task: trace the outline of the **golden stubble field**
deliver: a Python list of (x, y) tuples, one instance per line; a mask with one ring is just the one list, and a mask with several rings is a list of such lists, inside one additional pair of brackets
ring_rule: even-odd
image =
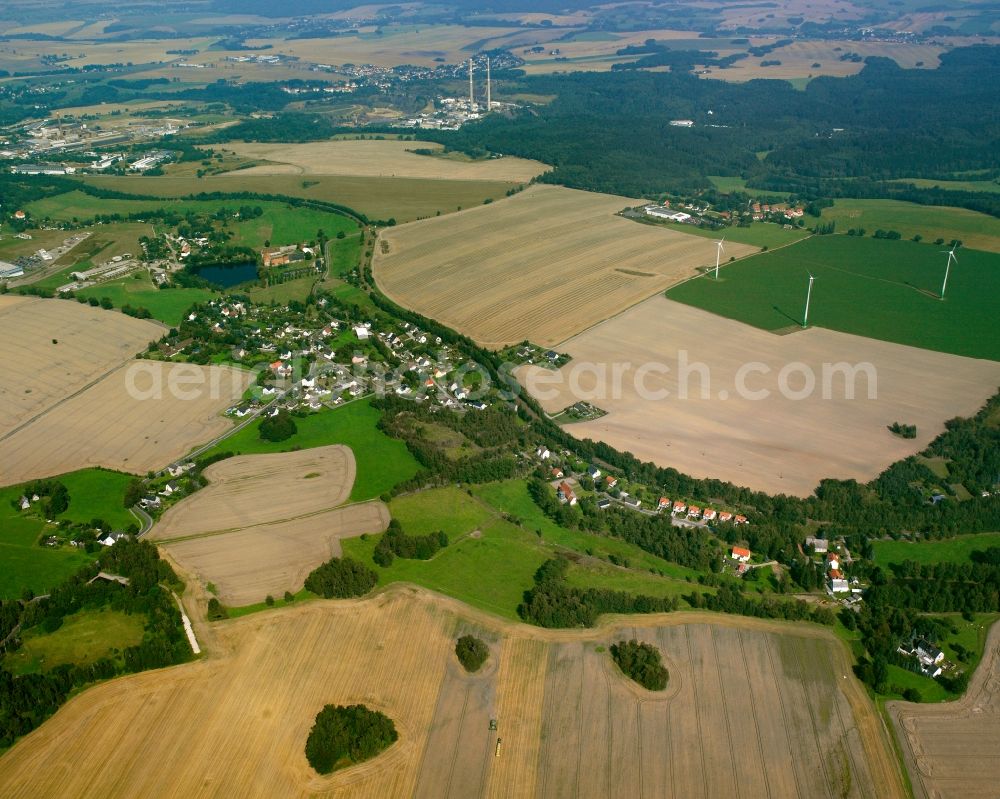
[[(7, 797), (106, 795), (296, 797), (549, 797), (562, 796), (835, 798), (905, 796), (898, 767), (878, 715), (850, 671), (847, 650), (827, 631), (812, 627), (695, 613), (619, 618), (593, 631), (547, 631), (503, 622), (417, 588), (398, 586), (365, 600), (310, 603), (212, 625), (210, 654), (197, 663), (124, 678), (87, 690), (0, 759), (0, 793)], [(359, 702), (393, 717), (401, 739), (375, 760), (327, 777), (315, 776), (304, 759), (304, 743), (315, 714), (324, 704)], [(659, 645), (672, 678), (664, 694), (650, 694), (624, 678), (599, 647), (632, 635)], [(481, 674), (466, 676), (452, 653), (455, 636), (471, 631), (489, 640), (493, 654)], [(496, 733), (487, 729), (491, 717), (499, 721)]]
[[(447, 324), (488, 347), (499, 348), (526, 339), (549, 347), (696, 273), (696, 268), (714, 263), (715, 246), (712, 240), (659, 227), (638, 224), (615, 215), (624, 208), (641, 204), (639, 200), (539, 184), (500, 202), (461, 212), (446, 219), (428, 219), (381, 231), (375, 253), (374, 276), (381, 289), (396, 302)], [(732, 243), (728, 254), (739, 257), (755, 251), (754, 247)]]
[(97, 465), (138, 474), (162, 468), (197, 445), (227, 431), (232, 423), (219, 413), (240, 398), (253, 377), (249, 372), (224, 366), (203, 366), (145, 361), (130, 361), (99, 379), (95, 383), (35, 416), (31, 422), (0, 438), (0, 485), (8, 485)]
[[(637, 457), (702, 478), (717, 478), (771, 493), (808, 496), (823, 477), (868, 481), (889, 465), (926, 447), (951, 417), (973, 415), (1000, 384), (1000, 364), (918, 349), (817, 328), (779, 336), (658, 296), (558, 346), (574, 358), (557, 373), (533, 367), (518, 369), (518, 377), (552, 414), (583, 398), (608, 412), (603, 418), (567, 426), (574, 436), (604, 441)], [(870, 399), (865, 371), (854, 381), (855, 398), (849, 399), (843, 372), (833, 371), (833, 364), (872, 365), (876, 398)], [(895, 421), (917, 425), (916, 439), (904, 440), (885, 429)], [(815, 390), (804, 395), (806, 371), (815, 377)], [(824, 364), (831, 365), (824, 395)]]
[(506, 157), (476, 161), (415, 154), (414, 149), (442, 150), (442, 145), (427, 142), (395, 140), (351, 140), (347, 139), (296, 144), (280, 143), (227, 143), (223, 149), (244, 158), (266, 160), (272, 163), (241, 169), (229, 174), (237, 178), (259, 175), (308, 175), (416, 178), (427, 179), (526, 182), (550, 168), (542, 163), (514, 157)]
[(4, 375), (0, 387), (0, 405), (4, 409), (0, 421), (0, 436), (4, 436), (121, 365), (165, 332), (165, 327), (155, 322), (141, 320), (74, 302), (4, 295), (0, 297), (0, 371)]
[(345, 506), (357, 472), (353, 453), (347, 446), (333, 445), (296, 452), (239, 456), (212, 465), (204, 471), (210, 485), (170, 508), (151, 530), (149, 537), (158, 542), (183, 569), (196, 574), (205, 582), (213, 582), (222, 602), (235, 607), (263, 601), (267, 595), (280, 596), (286, 591), (298, 592), (311, 569), (341, 553), (339, 539), (384, 531), (390, 519), (387, 507), (379, 501)]
[(994, 624), (988, 635), (982, 661), (973, 676), (966, 694), (958, 701), (940, 704), (887, 703), (887, 709), (893, 721), (912, 783), (916, 799), (991, 799), (997, 796), (996, 758), (1000, 747), (1000, 625)]

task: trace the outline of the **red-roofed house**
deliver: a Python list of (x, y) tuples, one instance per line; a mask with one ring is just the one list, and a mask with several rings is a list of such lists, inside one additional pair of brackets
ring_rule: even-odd
[(690, 518), (700, 518), (701, 514), (701, 508), (697, 506), (688, 506), (687, 515)]
[(736, 515), (734, 521), (736, 525), (743, 524), (747, 524), (748, 522), (747, 517), (740, 515)]
[(750, 550), (745, 548), (735, 546), (732, 547), (731, 556), (734, 560), (744, 563), (748, 562), (751, 558), (751, 554)]
[(670, 505), (670, 499), (666, 497), (659, 497), (658, 507), (661, 511), (667, 509)]
[(707, 521), (713, 521), (717, 516), (717, 512), (713, 509), (705, 509), (702, 518)]
[(560, 468), (554, 467), (551, 470), (552, 477), (556, 479), (562, 479), (564, 476), (564, 472)]
[(607, 488), (612, 488), (616, 486), (618, 482), (617, 478), (610, 475), (605, 476), (605, 483)]
[(732, 513), (727, 511), (723, 511), (719, 513), (718, 520), (721, 522), (728, 522), (732, 521), (733, 517)]
[(574, 505), (577, 503), (577, 499), (572, 489), (566, 482), (561, 482), (557, 490), (557, 493), (561, 501), (570, 505)]
[(676, 514), (679, 513), (684, 513), (686, 510), (686, 504), (682, 501), (678, 500), (673, 503), (672, 513)]

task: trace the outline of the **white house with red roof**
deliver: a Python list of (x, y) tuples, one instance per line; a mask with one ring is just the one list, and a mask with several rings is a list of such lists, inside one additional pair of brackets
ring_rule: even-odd
[(731, 558), (742, 563), (747, 563), (751, 557), (751, 550), (742, 547), (733, 546), (731, 552)]
[(678, 500), (673, 503), (672, 514), (678, 514), (686, 512), (687, 506), (683, 501)]
[(562, 502), (571, 506), (575, 505), (577, 501), (575, 494), (569, 484), (564, 481), (559, 486), (557, 490), (557, 494)]
[(718, 514), (714, 509), (710, 509), (706, 508), (703, 513), (702, 518), (706, 521), (711, 521), (715, 520)]
[(692, 505), (687, 508), (687, 514), (688, 518), (696, 519), (700, 518), (701, 514), (701, 508), (697, 506)]

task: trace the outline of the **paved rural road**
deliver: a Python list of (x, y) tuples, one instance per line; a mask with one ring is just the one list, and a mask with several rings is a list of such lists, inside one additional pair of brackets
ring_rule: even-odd
[(135, 517), (139, 518), (140, 523), (140, 529), (136, 537), (140, 537), (147, 533), (151, 528), (153, 524), (153, 519), (148, 513), (137, 505), (136, 505), (129, 509)]

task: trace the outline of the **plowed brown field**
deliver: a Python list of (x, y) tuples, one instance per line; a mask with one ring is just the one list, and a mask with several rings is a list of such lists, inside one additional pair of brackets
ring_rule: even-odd
[[(6, 797), (126, 795), (288, 797), (541, 797), (558, 796), (838, 798), (865, 797), (894, 799), (906, 795), (884, 728), (850, 669), (845, 646), (819, 628), (705, 614), (618, 618), (593, 631), (545, 631), (500, 621), (423, 590), (398, 586), (366, 600), (310, 603), (212, 625), (212, 654), (198, 663), (121, 679), (87, 690), (0, 759), (0, 793)], [(304, 742), (317, 709), (328, 703), (362, 702), (393, 717), (401, 739), (373, 761), (322, 778), (314, 774), (304, 758)], [(600, 647), (630, 635), (658, 643), (672, 675), (666, 692), (651, 695), (623, 677)], [(468, 675), (456, 664), (452, 643), (472, 622), (492, 644), (493, 655), (480, 674)], [(487, 729), (490, 717), (499, 720), (496, 733)]]
[[(660, 227), (638, 225), (615, 214), (623, 208), (640, 204), (641, 200), (540, 185), (501, 201), (445, 217), (422, 220), (382, 231), (375, 253), (374, 274), (380, 288), (395, 301), (451, 326), (486, 346), (497, 348), (527, 339), (545, 346), (552, 346), (695, 273), (698, 266), (714, 265), (715, 245), (711, 240)], [(748, 245), (730, 244), (729, 256), (739, 257), (756, 250)]]

